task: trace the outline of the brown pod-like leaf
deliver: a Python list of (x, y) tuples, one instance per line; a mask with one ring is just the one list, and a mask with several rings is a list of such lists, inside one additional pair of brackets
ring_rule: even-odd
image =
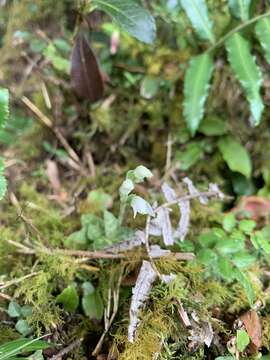
[(101, 99), (103, 95), (104, 91), (104, 83), (98, 62), (94, 53), (85, 37), (83, 33), (79, 33), (76, 37), (72, 53), (71, 60), (71, 84), (78, 96), (88, 100), (92, 103), (97, 101)]

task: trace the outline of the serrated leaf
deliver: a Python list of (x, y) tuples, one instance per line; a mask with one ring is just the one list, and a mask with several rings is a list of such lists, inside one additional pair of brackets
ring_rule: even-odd
[(3, 127), (5, 124), (8, 118), (9, 114), (9, 93), (7, 89), (0, 88), (0, 127)]
[(256, 24), (255, 28), (255, 32), (258, 39), (261, 45), (264, 50), (266, 59), (269, 64), (270, 64), (270, 20), (267, 16), (267, 18), (260, 19)]
[(185, 75), (184, 86), (184, 116), (188, 127), (193, 135), (194, 135), (198, 128), (203, 117), (204, 111), (204, 107), (206, 99), (208, 94), (209, 84), (214, 67), (212, 59), (207, 53), (200, 55), (195, 57), (191, 59), (188, 69)]
[(101, 10), (105, 12), (112, 17), (114, 21), (120, 25), (123, 29), (133, 36), (139, 40), (148, 44), (152, 44), (154, 42), (156, 35), (156, 28), (155, 21), (151, 14), (134, 0), (93, 0), (91, 4), (97, 6)]
[(212, 31), (213, 25), (208, 16), (208, 11), (207, 6), (205, 0), (181, 0), (182, 7), (183, 7), (187, 15), (199, 37), (204, 40), (208, 40), (212, 43), (214, 43), (215, 39), (214, 35)]
[(250, 103), (250, 107), (252, 118), (251, 122), (254, 127), (260, 123), (261, 117), (264, 107), (260, 94), (260, 89), (262, 82), (262, 74), (260, 68), (256, 65), (255, 58), (250, 51), (250, 46), (247, 40), (237, 33), (229, 38), (225, 43), (228, 56), (230, 64), (234, 72), (236, 77), (240, 82), (245, 93), (248, 101)]
[(243, 21), (247, 21), (249, 18), (249, 12), (251, 1), (252, 0), (229, 0), (229, 7), (231, 12), (234, 17)]
[(220, 151), (223, 157), (229, 168), (233, 171), (238, 172), (248, 178), (251, 176), (252, 166), (249, 154), (243, 145), (233, 138), (229, 136), (219, 139), (218, 146)]

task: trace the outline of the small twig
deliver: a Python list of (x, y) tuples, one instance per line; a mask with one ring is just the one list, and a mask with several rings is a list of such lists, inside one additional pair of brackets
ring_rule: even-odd
[[(55, 254), (66, 256), (70, 256), (75, 257), (82, 258), (81, 261), (84, 262), (91, 259), (124, 259), (128, 258), (128, 253), (114, 253), (103, 251), (92, 251), (76, 250), (60, 249), (58, 248), (54, 249), (50, 249), (45, 247), (31, 248), (27, 247), (24, 245), (13, 240), (7, 240), (7, 242), (13, 245), (18, 248), (20, 253), (28, 255), (35, 255), (39, 252), (48, 254), (49, 255), (57, 255)], [(172, 252), (167, 255), (163, 255), (160, 257), (169, 257), (174, 258), (178, 260), (191, 260), (195, 258), (195, 256), (193, 253), (185, 252)]]
[(27, 279), (37, 275), (41, 272), (40, 271), (38, 272), (34, 272), (26, 275), (20, 278), (15, 279), (11, 280), (0, 286), (0, 290), (4, 289), (13, 285), (15, 285)]
[[(190, 200), (201, 197), (205, 197), (209, 198), (214, 197), (218, 197), (220, 196), (218, 192), (214, 191), (207, 191), (205, 192), (200, 192), (192, 194), (190, 194), (178, 197), (178, 198), (172, 201), (164, 203), (155, 209), (153, 210), (156, 214), (162, 208), (166, 208), (171, 206), (177, 204), (182, 201)], [(226, 198), (228, 198), (227, 196)], [(225, 196), (224, 197), (225, 199)]]
[(48, 360), (61, 360), (61, 359), (75, 348), (79, 346), (80, 346), (84, 339), (83, 337), (81, 338), (76, 340), (66, 347), (64, 348), (55, 355)]
[(77, 154), (71, 147), (58, 128), (55, 128), (52, 121), (34, 104), (26, 97), (24, 95), (21, 100), (40, 120), (44, 125), (51, 129), (62, 145), (68, 153), (71, 159), (76, 163), (80, 165), (81, 169), (83, 169), (79, 156)]
[[(99, 352), (103, 343), (104, 339), (112, 324), (117, 313), (118, 309), (119, 299), (119, 294), (122, 280), (123, 268), (122, 270), (118, 280), (116, 288), (113, 292), (113, 312), (110, 318), (109, 317), (111, 303), (110, 299), (109, 299), (108, 306), (108, 310), (106, 313), (106, 318), (104, 318), (105, 322), (105, 329), (94, 350), (92, 353), (93, 356), (96, 356)], [(111, 298), (110, 293), (111, 295), (111, 287), (109, 290), (109, 298), (110, 298)]]

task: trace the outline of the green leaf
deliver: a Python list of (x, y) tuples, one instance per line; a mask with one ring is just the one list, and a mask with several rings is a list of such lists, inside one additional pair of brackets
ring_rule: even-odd
[(21, 309), (20, 305), (16, 302), (15, 301), (11, 301), (9, 304), (8, 309), (7, 311), (9, 316), (13, 318), (20, 317), (21, 315)]
[(229, 136), (221, 138), (218, 142), (218, 146), (221, 153), (223, 157), (229, 168), (233, 171), (238, 172), (248, 178), (251, 176), (252, 166), (249, 154), (245, 148), (245, 147), (240, 144), (237, 140)]
[(7, 89), (0, 88), (0, 127), (3, 127), (8, 119), (9, 113), (9, 93)]
[(238, 351), (243, 352), (248, 345), (250, 341), (250, 339), (246, 331), (241, 329), (242, 330), (237, 330), (236, 339), (236, 344)]
[(94, 0), (90, 3), (93, 5), (96, 5), (99, 9), (105, 12), (112, 17), (114, 21), (120, 25), (123, 29), (133, 36), (139, 40), (148, 44), (152, 44), (154, 42), (156, 35), (156, 28), (155, 21), (151, 14), (134, 0)]
[(205, 0), (181, 0), (182, 7), (183, 7), (187, 15), (199, 37), (204, 40), (208, 40), (212, 43), (216, 42), (212, 31), (213, 25), (208, 16), (208, 11)]
[(131, 200), (131, 207), (133, 208), (134, 216), (135, 218), (137, 214), (138, 213), (143, 215), (147, 215), (154, 216), (154, 213), (152, 208), (150, 204), (142, 198), (140, 196), (134, 195)]
[(184, 114), (185, 120), (189, 129), (194, 136), (198, 128), (203, 117), (204, 111), (204, 107), (206, 99), (208, 94), (209, 84), (214, 67), (212, 59), (209, 54), (205, 53), (203, 54), (192, 58), (189, 64), (187, 71), (185, 75), (184, 84)]
[(65, 246), (76, 249), (84, 249), (87, 244), (87, 228), (83, 227), (82, 229), (71, 234), (67, 237), (64, 241)]
[(159, 84), (160, 82), (158, 78), (151, 76), (145, 76), (142, 81), (141, 84), (140, 91), (140, 95), (144, 98), (148, 100), (153, 98), (157, 93), (159, 88)]
[(92, 208), (91, 212), (95, 213), (100, 212), (102, 212), (107, 209), (112, 205), (112, 199), (111, 195), (108, 194), (103, 191), (103, 189), (97, 189), (90, 192), (89, 193), (87, 198), (87, 202), (89, 206), (89, 208)]
[(15, 327), (18, 332), (22, 335), (25, 336), (29, 335), (32, 331), (32, 330), (27, 321), (23, 319), (19, 319), (16, 324)]
[(218, 242), (216, 246), (216, 248), (221, 254), (226, 255), (235, 253), (239, 251), (244, 250), (244, 243), (241, 242), (234, 239), (229, 238), (227, 239), (223, 239)]
[(223, 356), (215, 358), (215, 360), (234, 360), (236, 359), (232, 356)]
[(229, 262), (226, 258), (220, 257), (217, 262), (217, 271), (219, 272), (220, 276), (226, 280), (232, 280), (234, 277), (234, 271), (233, 266), (230, 261)]
[(62, 304), (65, 310), (69, 312), (74, 312), (77, 308), (79, 304), (79, 297), (77, 291), (74, 286), (70, 285), (61, 292), (56, 298), (56, 303), (58, 303)]
[(119, 227), (120, 225), (118, 220), (111, 212), (105, 211), (104, 214), (104, 224), (105, 234), (107, 238), (109, 238), (113, 243), (113, 241), (117, 236), (119, 232)]
[(240, 230), (246, 234), (248, 234), (248, 235), (254, 230), (256, 226), (256, 222), (254, 220), (244, 219), (240, 221), (238, 226)]
[(255, 28), (255, 32), (258, 39), (261, 45), (264, 50), (266, 59), (269, 64), (270, 64), (270, 20), (267, 16), (267, 18), (260, 19), (256, 24)]
[(245, 92), (247, 99), (250, 104), (250, 108), (252, 116), (252, 125), (255, 126), (259, 124), (261, 119), (262, 112), (264, 107), (260, 94), (260, 89), (262, 82), (262, 74), (260, 68), (256, 64), (255, 59), (252, 55), (250, 51), (250, 46), (248, 42), (240, 35), (236, 33), (229, 38), (226, 42), (226, 47), (230, 64), (237, 78), (240, 82)]
[(227, 131), (225, 121), (220, 118), (221, 117), (215, 116), (211, 116), (204, 118), (201, 123), (199, 128), (199, 132), (200, 132), (207, 136), (218, 136), (226, 134)]
[(234, 214), (232, 213), (230, 213), (226, 215), (225, 216), (223, 220), (223, 229), (228, 232), (230, 232), (235, 228), (236, 224), (236, 219)]
[(202, 263), (206, 265), (208, 265), (216, 261), (217, 260), (217, 256), (215, 252), (213, 250), (209, 249), (203, 249), (199, 251), (197, 255), (197, 259)]
[(32, 307), (28, 305), (25, 305), (21, 307), (21, 313), (23, 317), (28, 317), (32, 315)]
[(233, 255), (231, 259), (234, 265), (241, 269), (250, 267), (250, 266), (256, 262), (256, 256), (254, 256), (245, 252), (240, 252), (238, 253)]
[(85, 315), (89, 317), (90, 319), (94, 319), (101, 320), (103, 315), (104, 308), (102, 299), (99, 293), (93, 286), (90, 282), (85, 282), (83, 285), (84, 294), (82, 300), (82, 305)]
[(249, 12), (251, 1), (252, 0), (229, 0), (229, 7), (231, 12), (234, 17), (243, 21), (247, 21), (249, 18)]

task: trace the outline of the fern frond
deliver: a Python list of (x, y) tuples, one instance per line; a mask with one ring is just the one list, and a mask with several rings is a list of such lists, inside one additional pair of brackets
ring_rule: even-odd
[(204, 111), (204, 105), (208, 94), (209, 84), (213, 70), (213, 61), (209, 54), (205, 53), (191, 59), (188, 69), (185, 76), (184, 87), (184, 114), (187, 125), (193, 135), (195, 134), (203, 117)]
[(260, 20), (259, 20), (256, 25), (255, 30), (256, 35), (265, 53), (265, 57), (268, 63), (270, 64), (270, 19), (268, 18), (264, 18)]
[(260, 68), (256, 65), (255, 58), (251, 53), (249, 43), (242, 36), (235, 32), (225, 43), (228, 56), (230, 64), (237, 78), (241, 84), (245, 92), (247, 99), (250, 104), (250, 108), (252, 116), (252, 125), (255, 126), (259, 124), (261, 119), (262, 112), (264, 107), (260, 94), (260, 89), (262, 82), (262, 74)]
[(208, 16), (208, 11), (205, 0), (181, 0), (182, 7), (183, 7), (187, 15), (199, 37), (203, 40), (208, 40), (212, 43), (214, 43), (215, 39), (214, 35), (212, 31), (213, 27), (213, 23), (210, 20)]
[(251, 1), (252, 0), (229, 0), (229, 7), (231, 12), (234, 17), (243, 21), (247, 21), (249, 18), (249, 12)]

